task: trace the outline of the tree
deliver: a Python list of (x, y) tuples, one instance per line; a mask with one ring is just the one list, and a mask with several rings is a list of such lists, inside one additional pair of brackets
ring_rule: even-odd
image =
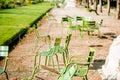
[(99, 0), (100, 10), (101, 13), (102, 11), (102, 1), (104, 0)]
[(110, 13), (110, 0), (107, 0), (107, 12), (109, 16)]
[(116, 18), (119, 19), (120, 19), (120, 0), (117, 0), (117, 9)]
[(98, 6), (97, 8), (98, 2), (98, 0), (94, 0), (94, 2), (95, 12), (98, 16), (99, 14), (97, 12)]
[(86, 5), (88, 9), (89, 7), (89, 0), (86, 0)]
[(82, 0), (76, 0), (76, 5), (79, 6), (82, 4)]

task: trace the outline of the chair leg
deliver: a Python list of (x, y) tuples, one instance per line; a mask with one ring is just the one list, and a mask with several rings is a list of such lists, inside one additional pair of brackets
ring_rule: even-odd
[(51, 46), (50, 36), (48, 34), (48, 41), (49, 49)]
[(52, 64), (54, 70), (55, 68), (54, 61), (53, 57), (51, 57), (52, 59)]
[(45, 61), (45, 67), (49, 61), (48, 60), (48, 56), (46, 56)]
[(101, 33), (99, 29), (98, 30), (98, 37), (101, 37)]
[(80, 39), (84, 38), (83, 37), (82, 30), (79, 30), (80, 34)]
[(51, 61), (51, 57), (48, 57), (48, 65), (50, 65)]
[(37, 55), (35, 55), (34, 62), (34, 69), (36, 65)]
[(56, 56), (58, 66), (59, 72), (60, 70), (59, 62), (58, 58), (57, 53)]
[(6, 79), (9, 80), (8, 75), (6, 71), (4, 71), (6, 75)]
[(36, 38), (35, 41), (35, 48), (39, 47), (38, 46), (38, 38)]
[(85, 80), (88, 80), (87, 75), (85, 75)]
[(40, 67), (41, 61), (41, 55), (39, 55), (39, 63), (38, 61), (39, 65), (38, 63), (39, 66), (37, 67)]
[(36, 66), (37, 62), (37, 57), (39, 56), (38, 69), (40, 67), (41, 57), (41, 55), (35, 55), (34, 62), (34, 70), (35, 68), (37, 65)]
[(35, 66), (32, 72), (32, 75), (30, 76), (30, 80), (33, 80), (34, 78), (35, 73), (38, 68), (38, 66)]
[(84, 77), (81, 79), (86, 80)]
[(65, 52), (61, 55), (63, 55), (63, 60), (65, 67), (66, 65), (66, 63)]
[(66, 56), (66, 64), (69, 63), (69, 57), (70, 59), (69, 55), (69, 52), (67, 48), (65, 52)]
[(90, 37), (90, 31), (87, 31), (87, 32)]

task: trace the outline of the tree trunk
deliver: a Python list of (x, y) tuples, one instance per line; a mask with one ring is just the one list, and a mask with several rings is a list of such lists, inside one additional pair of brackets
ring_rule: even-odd
[(99, 3), (100, 7), (99, 5), (100, 9), (99, 7), (101, 14), (102, 12), (102, 1), (104, 0), (99, 0)]
[(88, 9), (89, 7), (89, 0), (86, 0), (86, 5)]
[(117, 11), (116, 18), (119, 19), (120, 19), (120, 0), (117, 0)]
[(95, 12), (98, 16), (99, 14), (98, 15), (97, 11), (98, 7), (97, 9), (98, 1), (99, 0), (94, 0)]
[(110, 0), (107, 0), (108, 11), (107, 9), (108, 16), (110, 13)]
[(88, 4), (93, 5), (93, 0), (90, 0), (90, 3)]
[(76, 0), (76, 5), (79, 6), (82, 4), (82, 0)]

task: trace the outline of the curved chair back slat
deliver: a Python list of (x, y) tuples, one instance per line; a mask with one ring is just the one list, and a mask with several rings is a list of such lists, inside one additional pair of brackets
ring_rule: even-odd
[(0, 46), (0, 57), (5, 57), (5, 61), (4, 66), (2, 69), (0, 67), (0, 74), (5, 73), (6, 75), (6, 79), (9, 80), (8, 75), (6, 71), (8, 60), (8, 55), (9, 47), (7, 46)]
[(3, 57), (8, 56), (8, 49), (9, 51), (8, 46), (0, 46), (0, 56), (5, 56)]

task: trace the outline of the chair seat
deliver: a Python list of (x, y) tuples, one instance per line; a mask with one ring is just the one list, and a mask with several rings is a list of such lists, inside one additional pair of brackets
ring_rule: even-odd
[(74, 30), (78, 30), (80, 28), (77, 26), (71, 26), (70, 29)]
[(40, 52), (39, 54), (43, 56), (52, 56), (52, 53), (51, 55), (49, 51), (47, 52)]
[(64, 47), (62, 46), (53, 46), (55, 47), (51, 47), (49, 51), (44, 52), (40, 52), (40, 55), (45, 56), (52, 56), (56, 53), (63, 53), (64, 51)]
[(80, 69), (77, 75), (81, 77), (85, 77), (83, 76), (87, 75), (88, 71), (88, 68), (80, 68)]
[(0, 68), (0, 74), (4, 72), (4, 70)]

